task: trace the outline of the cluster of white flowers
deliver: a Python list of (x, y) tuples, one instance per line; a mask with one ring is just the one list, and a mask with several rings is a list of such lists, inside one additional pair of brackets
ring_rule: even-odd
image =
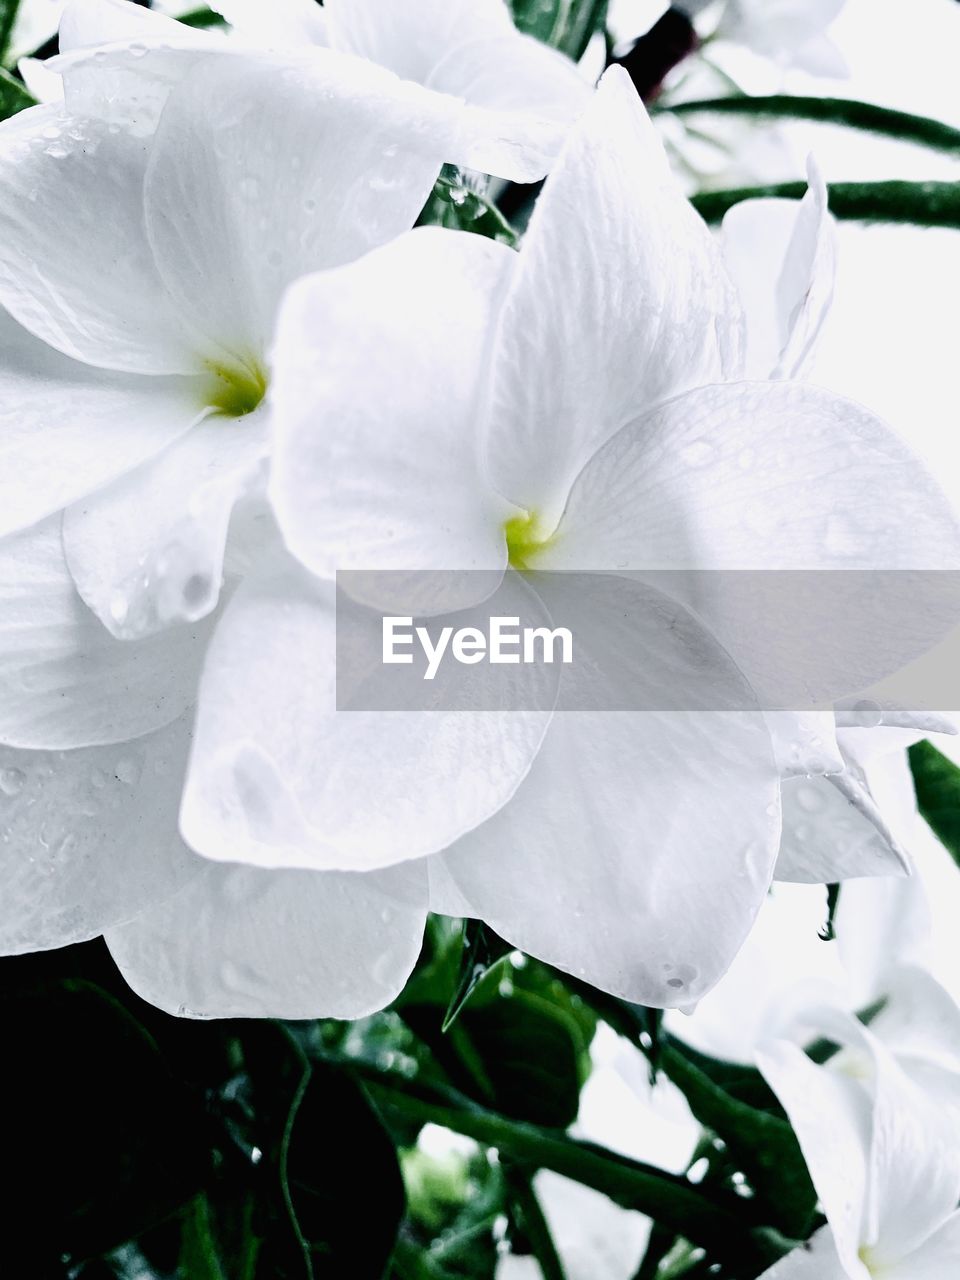
[[(631, 593), (661, 658), (632, 672), (676, 706), (691, 679), (710, 679), (737, 712), (337, 712), (334, 575), (341, 569), (485, 570), (534, 611), (563, 589), (530, 570), (940, 569), (960, 564), (960, 526), (935, 482), (875, 415), (801, 380), (831, 296), (833, 234), (819, 177), (800, 206), (758, 203), (730, 216), (721, 247), (683, 198), (633, 86), (614, 68), (593, 93), (570, 61), (516, 31), (499, 0), (287, 0), (282, 6), (222, 0), (235, 34), (198, 31), (119, 0), (75, 0), (62, 18), (58, 97), (0, 125), (0, 298), (3, 467), (0, 488), (0, 825), (4, 846), (0, 946), (10, 954), (103, 935), (130, 985), (159, 1007), (187, 1016), (357, 1016), (391, 1002), (417, 961), (427, 910), (483, 918), (514, 945), (616, 994), (652, 1005), (688, 1007), (712, 988), (738, 953), (774, 878), (817, 882), (902, 872), (905, 858), (873, 800), (861, 764), (865, 731), (832, 714), (766, 716), (720, 641), (724, 617), (699, 616), (635, 578), (604, 589)], [(523, 182), (549, 174), (519, 251), (469, 232), (413, 227), (444, 162)], [(602, 640), (637, 650), (635, 633)], [(903, 717), (908, 732), (943, 726)]]

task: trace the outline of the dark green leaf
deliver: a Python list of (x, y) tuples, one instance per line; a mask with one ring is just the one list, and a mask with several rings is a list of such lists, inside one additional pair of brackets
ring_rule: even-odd
[(0, 0), (0, 63), (5, 63), (10, 43), (11, 36), (20, 5), (20, 0)]
[(479, 920), (466, 919), (463, 923), (462, 954), (457, 982), (442, 1023), (442, 1031), (448, 1031), (480, 983), (495, 965), (505, 960), (513, 948)]
[(751, 1107), (735, 1099), (716, 1084), (677, 1047), (670, 1045), (663, 1048), (662, 1065), (665, 1072), (684, 1094), (695, 1117), (724, 1142), (737, 1166), (747, 1177), (757, 1199), (765, 1208), (767, 1221), (795, 1239), (805, 1238), (810, 1227), (816, 1203), (816, 1196), (797, 1140), (788, 1122), (775, 1115)]
[(507, 1115), (560, 1129), (569, 1126), (577, 1116), (580, 1086), (579, 1063), (580, 1033), (573, 1018), (541, 996), (518, 990), (466, 1011), (461, 1024), (482, 1062), (492, 1088), (492, 1101)]
[(77, 1259), (93, 1257), (136, 1236), (168, 1216), (192, 1198), (206, 1172), (204, 1120), (197, 1097), (171, 1079), (153, 1040), (127, 1011), (101, 988), (81, 980), (62, 980), (25, 988), (0, 1000), (5, 1049), (0, 1061), (0, 1094), (4, 1099), (3, 1155), (9, 1171), (17, 1171), (6, 1187), (5, 1223), (0, 1242), (0, 1274), (28, 1274), (10, 1264), (23, 1250), (34, 1251), (39, 1234), (44, 1245)]
[(928, 741), (923, 741), (910, 746), (908, 753), (919, 809), (924, 819), (960, 866), (960, 768)]
[(213, 28), (224, 24), (224, 18), (205, 5), (180, 15), (177, 20), (188, 26), (201, 29)]
[(445, 166), (418, 220), (418, 225), (438, 225), (449, 229), (469, 231), (514, 247), (518, 240), (517, 232), (483, 192), (467, 182), (455, 167)]
[(0, 68), (0, 120), (6, 119), (31, 106), (36, 105), (35, 101), (23, 84), (5, 71)]
[(576, 61), (581, 57), (594, 33), (604, 27), (609, 0), (510, 0), (515, 24), (523, 32), (565, 53)]
[(299, 1049), (294, 1034), (277, 1025), (262, 1024), (244, 1036), (244, 1052), (251, 1076), (256, 1130), (262, 1152), (261, 1167), (273, 1190), (266, 1219), (257, 1224), (263, 1237), (257, 1272), (259, 1280), (380, 1280), (390, 1259), (404, 1207), (404, 1192), (395, 1148), (352, 1073), (323, 1063), (310, 1063)]

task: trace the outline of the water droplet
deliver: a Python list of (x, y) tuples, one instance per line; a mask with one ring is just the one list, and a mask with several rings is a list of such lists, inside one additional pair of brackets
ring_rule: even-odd
[(129, 611), (129, 602), (124, 594), (120, 592), (115, 592), (110, 601), (109, 612), (111, 617), (114, 622), (121, 625), (125, 622)]
[(715, 447), (707, 441), (702, 439), (691, 442), (680, 450), (680, 456), (683, 463), (692, 467), (702, 467), (712, 461), (716, 453)]
[(141, 766), (137, 761), (129, 757), (123, 757), (117, 764), (114, 771), (116, 779), (128, 785), (135, 785), (139, 780), (141, 772)]
[(0, 771), (0, 792), (8, 796), (15, 796), (21, 791), (26, 780), (25, 774), (17, 768), (7, 768)]
[(238, 188), (240, 194), (243, 198), (251, 201), (255, 200), (259, 197), (261, 190), (260, 182), (254, 177), (248, 176), (240, 180)]
[(857, 726), (865, 728), (874, 728), (880, 726), (883, 722), (883, 711), (879, 704), (871, 700), (861, 700), (854, 705), (852, 712), (854, 722)]
[(189, 608), (197, 608), (205, 604), (209, 598), (211, 591), (211, 581), (208, 576), (200, 573), (190, 575), (185, 581), (182, 588), (182, 598), (185, 605)]

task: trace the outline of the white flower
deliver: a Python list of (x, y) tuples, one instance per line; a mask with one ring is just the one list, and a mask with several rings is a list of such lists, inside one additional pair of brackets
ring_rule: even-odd
[(180, 892), (174, 915), (203, 953), (202, 967), (179, 972), (165, 959), (171, 1012), (357, 1016), (390, 1002), (418, 955), (427, 901), (425, 877), (402, 867), (369, 876), (277, 875), (205, 865), (181, 842), (177, 816), (191, 736), (199, 670), (213, 626), (222, 577), (227, 593), (277, 539), (258, 490), (267, 441), (263, 395), (276, 302), (287, 283), (304, 271), (345, 262), (412, 225), (441, 165), (445, 125), (429, 95), (357, 63), (345, 81), (316, 60), (305, 66), (225, 59), (199, 67), (171, 94), (155, 132), (45, 106), (22, 113), (0, 127), (0, 280), (3, 413), (0, 567), (0, 828), (5, 866), (0, 945), (5, 953), (55, 946), (97, 935)]
[(12, 533), (64, 509), (64, 551), (82, 597), (117, 637), (139, 637), (172, 620), (203, 618), (216, 603), (227, 526), (234, 501), (253, 483), (266, 448), (262, 402), (277, 304), (287, 284), (305, 272), (351, 260), (413, 225), (439, 167), (445, 127), (422, 90), (362, 77), (341, 78), (317, 64), (281, 68), (267, 61), (218, 60), (198, 68), (171, 96), (154, 135), (49, 106), (27, 110), (0, 128), (0, 302), (6, 308), (1, 376), (10, 411), (0, 491), (0, 534)]
[(819, 75), (836, 77), (846, 74), (846, 66), (841, 55), (826, 33), (844, 6), (845, 0), (728, 0), (715, 33), (720, 38), (744, 45), (751, 50), (784, 66), (792, 66)]
[(850, 1018), (837, 1017), (830, 1028), (831, 1039), (857, 1052), (867, 1074), (864, 1082), (829, 1067), (817, 1066), (796, 1046), (783, 1041), (769, 1044), (759, 1056), (759, 1066), (784, 1107), (795, 1130), (829, 1225), (764, 1274), (771, 1280), (870, 1280), (948, 1280), (956, 1274), (960, 1256), (960, 1152), (953, 1127), (944, 1124), (940, 1109), (905, 1073), (878, 1039)]
[(504, 0), (336, 0), (321, 7), (312, 0), (286, 0), (266, 6), (258, 0), (226, 0), (214, 6), (237, 27), (237, 37), (192, 29), (121, 0), (75, 0), (65, 11), (60, 37), (62, 55), (48, 64), (64, 73), (67, 88), (105, 111), (117, 106), (118, 80), (131, 80), (119, 91), (127, 110), (132, 102), (142, 111), (148, 99), (152, 109), (198, 56), (220, 52), (241, 56), (269, 48), (291, 57), (335, 51), (341, 56), (377, 64), (407, 81), (421, 84), (436, 98), (435, 110), (446, 110), (452, 127), (443, 160), (525, 183), (543, 177), (560, 146), (564, 133), (589, 98), (589, 87), (570, 59), (516, 30)]
[[(742, 384), (742, 310), (716, 246), (674, 185), (641, 104), (620, 73), (610, 74), (575, 130), (535, 212), (521, 253), (479, 238), (425, 228), (349, 267), (301, 282), (288, 295), (279, 330), (273, 405), (277, 441), (271, 493), (288, 546), (319, 584), (339, 569), (481, 569), (506, 578), (520, 609), (541, 608), (519, 569), (832, 567), (950, 563), (957, 546), (954, 517), (931, 481), (883, 426), (864, 410), (790, 381)], [(491, 732), (497, 747), (468, 716), (335, 716), (332, 586), (311, 585), (308, 574), (293, 566), (248, 578), (232, 600), (211, 649), (181, 820), (189, 842), (203, 854), (262, 866), (383, 867), (447, 850), (429, 863), (435, 909), (480, 915), (516, 945), (593, 983), (646, 1004), (686, 1005), (714, 985), (743, 940), (768, 888), (779, 844), (778, 774), (766, 728), (749, 690), (701, 623), (642, 582), (597, 585), (598, 632), (588, 642), (641, 647), (664, 661), (632, 673), (638, 685), (677, 697), (698, 670), (743, 711), (716, 714), (506, 715)], [(646, 605), (627, 635), (610, 630), (610, 592), (633, 592)], [(267, 619), (283, 610), (287, 635), (281, 668), (258, 641)], [(826, 533), (838, 507), (862, 519), (839, 560)], [(922, 530), (890, 513), (923, 508)], [(775, 516), (776, 537), (758, 536), (758, 523)], [(559, 574), (541, 595), (555, 605)]]

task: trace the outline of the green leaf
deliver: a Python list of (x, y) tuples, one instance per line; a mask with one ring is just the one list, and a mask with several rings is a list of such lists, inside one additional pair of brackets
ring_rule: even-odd
[(181, 1274), (193, 1280), (226, 1280), (212, 1230), (210, 1207), (205, 1196), (198, 1196), (185, 1212), (181, 1240), (179, 1267)]
[[(926, 181), (883, 181), (829, 183), (829, 208), (839, 219), (868, 222), (905, 223), (914, 225), (960, 228), (960, 182)], [(778, 184), (699, 193), (692, 198), (693, 205), (708, 223), (717, 224), (729, 209), (744, 200), (758, 198), (778, 198), (800, 199), (806, 193), (806, 182), (789, 182)]]
[(205, 5), (178, 16), (178, 21), (188, 26), (200, 29), (214, 28), (225, 25), (225, 18)]
[[(90, 982), (68, 979), (26, 985), (0, 999), (5, 1049), (0, 1059), (0, 1095), (4, 1100), (3, 1147), (6, 1166), (11, 1175), (5, 1190), (5, 1224), (0, 1245), (0, 1274), (39, 1274), (10, 1264), (22, 1249), (36, 1261), (38, 1196), (42, 1205), (43, 1246), (77, 1261), (99, 1255), (161, 1222), (193, 1198), (207, 1173), (207, 1136), (201, 1098), (171, 1077), (153, 1039), (127, 1010), (104, 990)], [(26, 1238), (18, 1238), (21, 1224)]]
[[(465, 932), (467, 943), (465, 954), (458, 938), (426, 966), (435, 978), (429, 985), (421, 985), (419, 1001), (402, 1000), (397, 1011), (432, 1054), (447, 1080), (480, 1102), (495, 1105), (506, 1114), (531, 1122), (562, 1128), (572, 1123), (577, 1113), (580, 1089), (590, 1071), (589, 1046), (597, 1024), (594, 1015), (579, 999), (571, 995), (550, 969), (522, 956), (514, 965), (505, 962), (513, 948), (482, 926), (472, 921)], [(445, 973), (449, 985), (454, 980), (448, 952), (453, 948), (465, 955), (452, 1001), (436, 978)], [(466, 1004), (461, 995), (468, 986), (471, 994)], [(460, 1009), (452, 1020), (449, 1009)]]
[(20, 5), (20, 0), (0, 0), (0, 63), (5, 63), (15, 22)]
[(480, 983), (494, 967), (503, 962), (514, 948), (478, 920), (466, 919), (463, 923), (462, 955), (457, 983), (443, 1020), (442, 1031), (448, 1031)]
[(504, 1114), (550, 1127), (565, 1128), (575, 1120), (579, 1106), (580, 1076), (579, 1071), (580, 1033), (574, 1019), (544, 997), (531, 992), (517, 990), (466, 1011), (461, 1024), (482, 1063), (491, 1086), (492, 1100)]
[(681, 116), (706, 113), (711, 114), (738, 115), (759, 119), (781, 118), (802, 119), (843, 126), (884, 136), (956, 155), (960, 154), (960, 130), (937, 120), (854, 100), (786, 95), (734, 96), (683, 102), (662, 110)]
[(922, 741), (911, 746), (908, 753), (920, 814), (960, 867), (960, 768), (928, 741)]
[(391, 1256), (404, 1207), (404, 1190), (396, 1151), (387, 1133), (352, 1073), (323, 1062), (309, 1062), (292, 1030), (277, 1024), (260, 1024), (243, 1034), (244, 1056), (251, 1078), (254, 1130), (263, 1154), (259, 1165), (267, 1182), (266, 1213), (258, 1224), (263, 1240), (258, 1260), (257, 1280), (351, 1280), (382, 1275)]
[(523, 32), (563, 52), (575, 60), (579, 60), (593, 35), (604, 27), (609, 0), (509, 0), (515, 24)]
[(662, 1049), (662, 1069), (684, 1094), (695, 1117), (724, 1142), (737, 1166), (747, 1177), (758, 1201), (766, 1209), (766, 1220), (794, 1239), (805, 1239), (813, 1219), (816, 1197), (796, 1136), (786, 1120), (738, 1101), (716, 1084), (674, 1044)]
[(493, 203), (483, 194), (468, 183), (454, 166), (445, 165), (418, 220), (418, 225), (438, 225), (449, 229), (469, 231), (514, 247), (518, 242), (518, 234)]
[(23, 84), (5, 71), (0, 68), (0, 120), (6, 119), (31, 106), (36, 105), (35, 101)]

